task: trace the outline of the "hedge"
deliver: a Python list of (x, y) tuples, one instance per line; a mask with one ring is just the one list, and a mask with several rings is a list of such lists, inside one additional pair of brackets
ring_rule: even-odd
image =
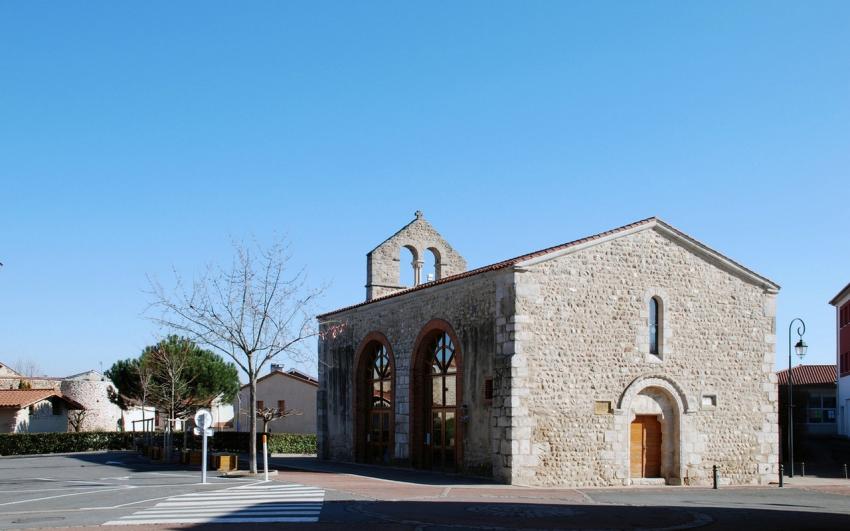
[[(268, 437), (268, 448), (270, 453), (284, 453), (315, 454), (317, 448), (316, 435), (312, 434), (270, 433)], [(211, 444), (212, 448), (218, 451), (229, 451), (243, 453), (249, 452), (249, 433), (243, 432), (215, 432)], [(262, 434), (258, 434), (258, 450), (261, 450), (261, 440)], [(190, 445), (194, 447), (200, 447), (200, 438)]]
[(133, 448), (134, 437), (132, 433), (120, 432), (69, 432), (67, 433), (48, 433), (0, 434), (0, 455), (20, 455), (33, 454), (64, 453), (97, 450), (124, 450)]
[[(70, 432), (60, 433), (0, 434), (0, 455), (15, 455), (64, 453), (99, 450), (129, 450), (134, 448), (134, 442), (144, 442), (140, 433), (118, 432)], [(316, 436), (310, 434), (270, 433), (267, 440), (270, 453), (287, 453), (310, 454), (316, 453)], [(216, 432), (210, 442), (210, 450), (247, 453), (249, 449), (249, 434), (244, 432)], [(193, 449), (201, 449), (201, 437), (191, 435), (188, 439), (187, 447)], [(183, 445), (183, 432), (174, 432), (172, 438), (174, 447), (179, 450)], [(163, 433), (157, 432), (149, 441), (152, 446), (163, 446)], [(258, 449), (261, 449), (261, 434), (258, 434)]]

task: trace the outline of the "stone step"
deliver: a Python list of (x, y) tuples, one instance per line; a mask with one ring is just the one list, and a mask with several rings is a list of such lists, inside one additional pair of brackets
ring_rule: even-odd
[(640, 485), (663, 486), (667, 484), (667, 483), (665, 478), (631, 478), (631, 485)]

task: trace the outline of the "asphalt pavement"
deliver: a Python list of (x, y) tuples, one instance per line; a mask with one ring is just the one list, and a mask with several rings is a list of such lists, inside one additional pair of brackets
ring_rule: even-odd
[(219, 478), (211, 473), (207, 484), (201, 484), (200, 472), (179, 467), (158, 465), (129, 452), (99, 452), (64, 455), (25, 457), (5, 457), (0, 460), (0, 529), (97, 525), (131, 514), (139, 508), (149, 506), (172, 496), (218, 490), (254, 482), (244, 478)]
[(827, 482), (799, 481), (788, 487), (727, 487), (716, 490), (690, 487), (652, 487), (580, 489), (513, 487), (479, 479), (408, 470), (322, 462), (307, 458), (273, 458), (272, 463), (282, 471), (268, 483), (249, 478), (221, 478), (211, 472), (208, 485), (200, 484), (200, 471), (188, 467), (154, 464), (127, 451), (49, 456), (0, 458), (0, 530), (23, 528), (50, 528), (71, 527), (107, 529), (213, 529), (246, 531), (273, 528), (324, 530), (392, 530), (635, 529), (653, 530), (704, 529), (825, 530), (850, 528), (850, 483), (845, 480)]

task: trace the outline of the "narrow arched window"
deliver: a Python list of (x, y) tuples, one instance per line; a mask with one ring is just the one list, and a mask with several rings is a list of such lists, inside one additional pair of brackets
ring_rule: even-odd
[(649, 352), (654, 355), (660, 355), (660, 345), (661, 315), (662, 309), (660, 300), (656, 297), (651, 297), (649, 305)]

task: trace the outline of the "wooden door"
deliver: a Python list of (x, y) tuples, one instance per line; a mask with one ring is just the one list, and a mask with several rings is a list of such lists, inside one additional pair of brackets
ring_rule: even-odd
[(631, 478), (653, 478), (661, 476), (661, 426), (656, 416), (652, 415), (638, 415), (632, 423), (630, 431), (630, 460)]

